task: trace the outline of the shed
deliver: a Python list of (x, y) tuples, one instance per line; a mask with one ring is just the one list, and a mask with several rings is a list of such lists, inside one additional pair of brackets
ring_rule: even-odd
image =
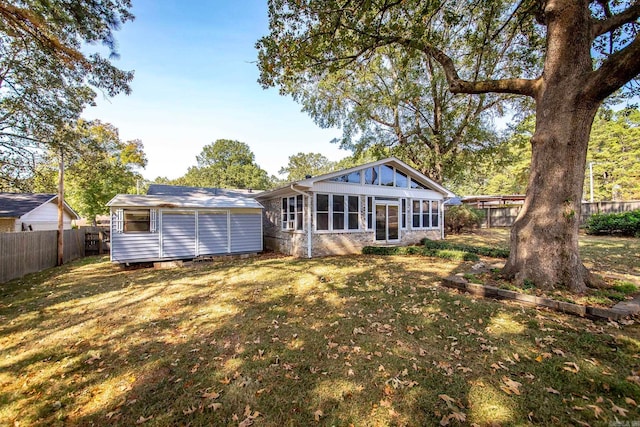
[(165, 195), (159, 194), (149, 195), (117, 195), (107, 204), (111, 210), (111, 261), (119, 263), (148, 262), (166, 260), (191, 259), (217, 255), (253, 253), (263, 251), (262, 222), (262, 205), (250, 197), (244, 196), (242, 192), (220, 191), (185, 191), (181, 194)]
[[(58, 206), (57, 208), (58, 196), (55, 194), (35, 193), (0, 193), (0, 232), (38, 231), (43, 230), (57, 230), (58, 226)], [(72, 225), (72, 221), (80, 219), (79, 215), (64, 201), (63, 221), (64, 225), (64, 229), (71, 229)]]

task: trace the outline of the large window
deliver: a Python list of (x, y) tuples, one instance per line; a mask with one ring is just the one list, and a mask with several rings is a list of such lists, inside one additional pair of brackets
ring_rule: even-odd
[(304, 204), (302, 195), (288, 197), (282, 198), (282, 213), (281, 217), (282, 221), (282, 230), (303, 230), (303, 206)]
[(423, 228), (437, 228), (439, 225), (439, 209), (438, 201), (420, 200), (413, 199), (411, 204), (412, 208), (412, 228), (416, 229)]
[(318, 194), (316, 196), (316, 230), (323, 231), (359, 230), (359, 225), (360, 201), (358, 196)]

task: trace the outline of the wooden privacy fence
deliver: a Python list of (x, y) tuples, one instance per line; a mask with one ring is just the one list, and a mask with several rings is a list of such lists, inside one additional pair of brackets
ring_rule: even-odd
[[(0, 233), (0, 283), (51, 267), (55, 266), (57, 262), (57, 231), (34, 231), (27, 232)], [(65, 263), (84, 256), (85, 252), (85, 230), (64, 230), (64, 259)]]
[[(584, 225), (588, 217), (597, 213), (617, 213), (640, 209), (640, 201), (617, 202), (609, 201), (607, 202), (583, 202), (581, 210), (581, 225)], [(484, 223), (482, 225), (483, 228), (499, 227), (510, 227), (515, 220), (522, 206), (488, 206), (480, 209), (485, 211), (486, 215)]]

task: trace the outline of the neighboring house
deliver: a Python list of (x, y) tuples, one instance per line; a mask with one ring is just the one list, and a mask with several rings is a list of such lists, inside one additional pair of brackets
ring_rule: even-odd
[(516, 194), (514, 195), (488, 195), (466, 196), (461, 198), (461, 202), (464, 204), (473, 206), (477, 208), (494, 207), (499, 207), (511, 205), (522, 205), (525, 199), (525, 195), (520, 195)]
[(254, 199), (249, 191), (213, 189), (159, 185), (151, 185), (147, 195), (117, 195), (107, 204), (111, 210), (111, 261), (121, 263), (147, 262), (165, 260), (188, 259), (217, 255), (252, 253), (259, 252), (263, 250), (262, 227), (262, 206)]
[[(39, 230), (58, 230), (58, 196), (54, 194), (7, 193), (0, 193), (0, 232), (38, 231)], [(77, 214), (65, 201), (63, 215), (64, 229), (71, 229), (72, 225), (72, 220), (77, 220), (81, 218)]]
[(300, 257), (311, 257), (335, 254), (358, 253), (366, 245), (404, 245), (418, 243), (422, 238), (439, 239), (443, 236), (442, 211), (443, 203), (454, 194), (397, 158), (386, 159), (292, 183), (288, 186), (258, 194), (255, 198), (265, 206), (264, 234), (265, 248)]

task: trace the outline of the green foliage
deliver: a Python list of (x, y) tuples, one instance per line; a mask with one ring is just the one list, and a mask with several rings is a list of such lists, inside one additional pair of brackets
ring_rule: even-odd
[(586, 230), (587, 234), (617, 234), (627, 236), (631, 236), (640, 237), (640, 210), (636, 210), (621, 213), (601, 214), (594, 214), (587, 219)]
[(122, 23), (132, 20), (130, 0), (105, 0), (87, 1), (39, 0), (27, 1), (0, 1), (0, 82), (2, 89), (0, 95), (0, 190), (32, 191), (34, 168), (42, 152), (62, 142), (53, 136), (78, 119), (84, 107), (94, 102), (97, 89), (109, 96), (130, 92), (129, 84), (133, 77), (133, 72), (121, 71), (98, 53), (91, 53), (93, 44), (100, 43), (107, 47), (111, 57), (116, 57), (114, 32)]
[[(147, 161), (141, 141), (137, 140), (124, 142), (120, 140), (117, 129), (113, 125), (97, 121), (89, 122), (79, 121), (72, 133), (74, 140), (67, 141), (67, 145), (74, 144), (74, 151), (65, 153), (65, 199), (80, 215), (93, 221), (97, 215), (108, 213), (106, 203), (117, 194), (135, 192), (137, 181), (143, 179), (137, 169), (145, 167)], [(48, 161), (38, 167), (34, 187), (34, 191), (57, 192), (58, 153), (52, 150), (49, 154)]]
[(403, 246), (387, 247), (367, 246), (362, 249), (362, 254), (381, 255), (418, 255), (434, 257), (458, 261), (476, 261), (479, 259), (477, 255), (472, 253), (450, 249), (442, 249), (430, 248), (423, 246)]
[(447, 231), (454, 233), (459, 233), (464, 230), (467, 230), (479, 227), (486, 217), (485, 211), (473, 208), (463, 204), (464, 205), (452, 206), (447, 207), (445, 214), (445, 219), (444, 224)]
[(638, 286), (633, 283), (625, 281), (617, 281), (612, 287), (613, 290), (626, 294), (626, 295), (638, 292)]
[(313, 176), (321, 175), (330, 172), (336, 165), (323, 155), (319, 153), (304, 153), (300, 152), (296, 154), (289, 156), (287, 166), (282, 167), (278, 173), (282, 175), (286, 175), (286, 181), (290, 182), (302, 180), (308, 175)]
[(426, 248), (431, 250), (444, 249), (464, 252), (495, 258), (508, 258), (509, 254), (509, 250), (496, 247), (478, 246), (455, 243), (448, 242), (444, 240), (432, 240), (425, 238), (421, 242)]
[(203, 187), (253, 189), (266, 189), (270, 187), (270, 182), (267, 172), (260, 168), (255, 162), (255, 157), (248, 145), (242, 142), (231, 140), (221, 139), (204, 147), (202, 151), (197, 157), (197, 166), (190, 167), (184, 176), (172, 182), (179, 185)]

